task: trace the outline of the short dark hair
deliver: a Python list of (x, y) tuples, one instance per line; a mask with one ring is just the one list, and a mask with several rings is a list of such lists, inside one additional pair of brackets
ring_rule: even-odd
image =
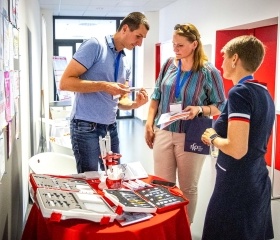
[(254, 72), (258, 69), (262, 62), (264, 58), (265, 54), (265, 46), (259, 39), (252, 35), (242, 35), (244, 36), (239, 36), (233, 39), (226, 43), (226, 45), (222, 48), (221, 52), (226, 54), (231, 58), (234, 54), (238, 54), (238, 55), (242, 62), (242, 65), (246, 71)]
[(133, 31), (139, 28), (141, 24), (144, 25), (147, 30), (149, 30), (150, 27), (147, 19), (145, 15), (140, 12), (132, 12), (123, 19), (118, 29), (118, 33), (120, 31), (125, 24), (127, 24), (130, 30)]

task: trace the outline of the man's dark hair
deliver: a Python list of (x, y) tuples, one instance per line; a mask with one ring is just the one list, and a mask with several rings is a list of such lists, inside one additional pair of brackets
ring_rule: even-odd
[(147, 19), (145, 15), (140, 12), (132, 12), (123, 19), (118, 29), (118, 33), (120, 31), (125, 24), (129, 26), (130, 31), (133, 31), (139, 28), (141, 24), (144, 25), (147, 30), (149, 30), (150, 27)]

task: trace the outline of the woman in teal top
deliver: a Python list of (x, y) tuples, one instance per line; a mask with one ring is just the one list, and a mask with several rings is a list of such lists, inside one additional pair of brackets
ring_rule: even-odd
[[(155, 89), (151, 97), (151, 101), (146, 126), (145, 140), (148, 145), (153, 150), (154, 156), (154, 168), (155, 174), (169, 181), (174, 182), (178, 179), (180, 189), (189, 200), (188, 212), (191, 223), (193, 220), (196, 206), (197, 196), (197, 186), (200, 174), (204, 161), (206, 155), (187, 152), (184, 151), (185, 133), (192, 119), (198, 116), (213, 116), (219, 114), (225, 105), (225, 97), (223, 83), (220, 73), (212, 64), (207, 61), (207, 57), (204, 52), (199, 33), (195, 26), (191, 24), (177, 24), (174, 29), (173, 40), (173, 49), (176, 57), (168, 59), (161, 69), (156, 85)], [(156, 126), (161, 115), (168, 112), (173, 112), (174, 108), (178, 110), (188, 112), (188, 117), (184, 120), (178, 120), (161, 130)]]

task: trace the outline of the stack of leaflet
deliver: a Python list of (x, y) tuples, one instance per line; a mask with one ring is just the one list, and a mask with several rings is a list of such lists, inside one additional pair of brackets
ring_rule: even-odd
[(73, 218), (77, 218), (89, 220), (94, 222), (98, 222), (101, 224), (108, 224), (109, 222), (113, 222), (117, 215), (114, 211), (101, 196), (96, 193), (96, 192), (86, 181), (78, 179), (52, 176), (41, 174), (30, 174), (30, 181), (34, 194), (34, 198), (39, 206), (43, 216), (54, 221), (58, 221)]

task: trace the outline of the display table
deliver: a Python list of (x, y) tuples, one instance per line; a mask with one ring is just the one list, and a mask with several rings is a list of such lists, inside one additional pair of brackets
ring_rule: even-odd
[[(191, 238), (190, 229), (186, 212), (184, 207), (162, 213), (156, 213), (154, 217), (148, 220), (130, 225), (122, 227), (115, 221), (106, 225), (101, 225), (98, 223), (80, 219), (74, 219), (62, 220), (58, 222), (55, 222), (43, 217), (41, 212), (37, 205), (34, 203), (32, 207), (22, 236), (22, 240), (70, 240), (87, 240), (91, 239), (98, 240), (158, 240), (190, 240)], [(144, 179), (148, 182), (155, 177), (150, 176), (149, 179)]]

